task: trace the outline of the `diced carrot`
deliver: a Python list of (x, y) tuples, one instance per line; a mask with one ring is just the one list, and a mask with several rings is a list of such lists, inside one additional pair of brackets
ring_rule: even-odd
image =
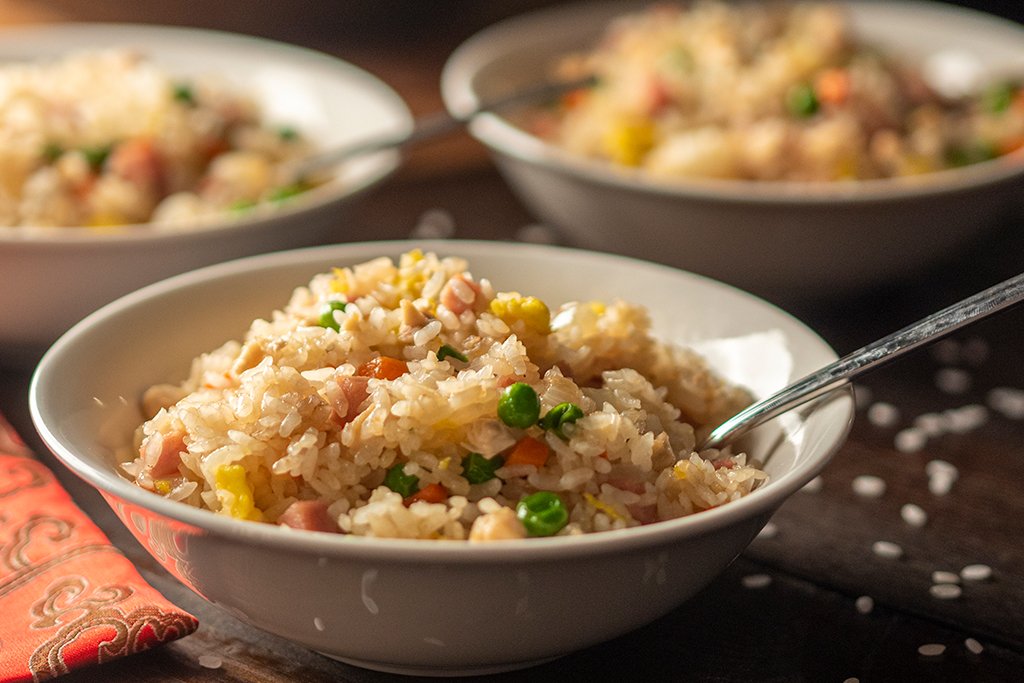
[(403, 503), (407, 506), (411, 505), (413, 502), (422, 501), (430, 503), (441, 503), (448, 499), (448, 491), (440, 484), (436, 483), (432, 483), (425, 486), (415, 493), (404, 499)]
[(583, 103), (589, 94), (589, 90), (584, 88), (580, 88), (571, 90), (564, 94), (561, 101), (561, 104), (564, 109), (571, 109), (576, 107)]
[(820, 72), (815, 81), (815, 92), (820, 102), (835, 105), (840, 105), (848, 98), (850, 90), (850, 78), (848, 72), (842, 69), (834, 68)]
[(1000, 156), (1009, 154), (1018, 150), (1024, 147), (1024, 136), (1017, 136), (1001, 142), (998, 147), (998, 153)]
[(671, 104), (673, 100), (672, 95), (664, 82), (660, 79), (655, 78), (650, 83), (648, 87), (648, 113), (652, 115), (657, 114)]
[(1018, 89), (1012, 101), (1011, 106), (1013, 108), (1020, 112), (1024, 112), (1024, 87)]
[(165, 162), (152, 139), (141, 137), (128, 139), (114, 147), (107, 161), (107, 168), (114, 174), (119, 176), (145, 190), (162, 191), (166, 180)]
[(529, 436), (524, 436), (514, 446), (505, 461), (505, 466), (524, 464), (533, 465), (540, 467), (545, 464), (549, 456), (549, 450), (547, 444), (539, 440)]
[(386, 356), (379, 356), (360, 366), (356, 372), (357, 375), (389, 380), (394, 380), (408, 372), (408, 366), (406, 362), (399, 359)]

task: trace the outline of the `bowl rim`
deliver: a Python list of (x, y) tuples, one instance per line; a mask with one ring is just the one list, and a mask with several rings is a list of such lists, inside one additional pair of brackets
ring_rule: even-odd
[[(1024, 147), (996, 158), (958, 168), (945, 169), (912, 177), (821, 182), (696, 178), (658, 178), (643, 170), (578, 155), (537, 137), (497, 113), (482, 112), (470, 120), (469, 133), (495, 153), (603, 186), (666, 197), (724, 203), (788, 205), (873, 204), (927, 198), (954, 193), (964, 193), (1024, 177)], [(560, 6), (549, 7), (504, 19), (472, 35), (452, 52), (442, 69), (441, 94), (449, 113), (462, 116), (482, 104), (474, 82), (481, 69), (505, 58), (519, 46), (516, 37), (538, 32), (542, 27), (550, 34), (555, 26), (566, 28), (593, 14), (614, 15), (638, 9), (649, 3), (636, 1), (584, 0)], [(969, 20), (1006, 33), (1015, 32), (1024, 46), (1024, 27), (1005, 19), (973, 9), (918, 0), (898, 2), (898, 11), (950, 22)], [(867, 15), (894, 10), (886, 0), (837, 0), (839, 5)]]
[[(213, 237), (272, 223), (281, 218), (289, 218), (347, 201), (369, 190), (397, 171), (402, 161), (401, 155), (392, 149), (365, 155), (373, 164), (350, 181), (342, 181), (335, 175), (323, 183), (276, 207), (258, 207), (243, 217), (215, 216), (183, 226), (172, 223), (137, 223), (120, 225), (101, 230), (86, 229), (81, 226), (30, 226), (0, 227), (0, 247), (40, 248), (61, 245), (108, 245), (180, 239), (184, 235), (208, 235)], [(175, 39), (190, 45), (200, 41), (201, 47), (216, 46), (218, 50), (260, 51), (273, 58), (281, 58), (296, 66), (315, 66), (338, 75), (354, 86), (371, 94), (390, 109), (402, 132), (411, 132), (413, 125), (413, 116), (406, 102), (389, 84), (362, 68), (326, 52), (265, 37), (217, 29), (138, 22), (57, 22), (0, 26), (0, 45), (7, 39), (23, 39), (37, 37), (56, 42), (63, 36), (102, 37), (106, 40), (144, 42), (147, 36), (165, 40)], [(53, 58), (80, 50), (53, 49)]]
[(329, 557), (353, 556), (379, 559), (458, 563), (529, 562), (538, 560), (614, 554), (624, 550), (656, 546), (710, 533), (727, 526), (769, 513), (821, 471), (844, 442), (854, 418), (852, 388), (847, 386), (835, 394), (845, 401), (844, 417), (833, 442), (777, 479), (738, 500), (716, 508), (685, 517), (644, 526), (564, 537), (539, 538), (470, 544), (465, 541), (428, 541), (413, 539), (388, 539), (298, 531), (282, 527), (237, 520), (167, 499), (140, 488), (110, 470), (95, 466), (63, 444), (58, 426), (51, 426), (44, 416), (41, 404), (44, 383), (62, 354), (93, 326), (129, 312), (153, 299), (182, 287), (240, 275), (256, 270), (280, 269), (335, 260), (356, 263), (374, 255), (402, 253), (413, 247), (468, 257), (472, 261), (473, 254), (513, 248), (517, 255), (550, 254), (602, 263), (616, 262), (688, 278), (702, 285), (729, 290), (771, 311), (793, 326), (807, 341), (832, 357), (836, 354), (819, 335), (789, 313), (764, 300), (729, 285), (679, 269), (627, 257), (555, 246), (469, 240), (397, 240), (318, 246), (247, 257), (202, 268), (157, 282), (107, 304), (72, 327), (46, 352), (32, 376), (29, 391), (30, 416), (44, 443), (62, 464), (101, 492), (113, 507), (111, 497), (228, 540)]

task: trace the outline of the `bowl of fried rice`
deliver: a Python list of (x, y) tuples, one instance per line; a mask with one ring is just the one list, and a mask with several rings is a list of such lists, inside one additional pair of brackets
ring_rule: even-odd
[[(780, 504), (822, 470), (846, 436), (854, 412), (846, 390), (806, 411), (788, 414), (723, 450), (699, 450), (700, 439), (726, 416), (836, 357), (826, 343), (797, 319), (756, 297), (702, 276), (624, 257), (550, 246), (468, 241), (352, 243), (275, 253), (214, 265), (149, 286), (101, 308), (71, 329), (46, 353), (32, 381), (30, 411), (44, 441), (62, 463), (98, 489), (125, 525), (167, 570), (195, 592), (249, 623), (334, 657), (372, 669), (434, 675), (475, 674), (525, 667), (626, 633), (680, 606), (722, 571), (750, 542)], [(111, 354), (111, 339), (132, 339)]]
[(399, 163), (395, 153), (374, 154), (327, 171), (303, 172), (301, 162), (319, 150), (374, 136), (401, 133), (411, 125), (407, 107), (388, 86), (350, 64), (318, 52), (258, 38), (197, 29), (119, 24), (57, 24), (4, 28), (0, 33), (0, 268), (5, 277), (0, 293), (0, 360), (36, 357), (75, 321), (118, 296), (165, 277), (230, 258), (357, 237), (345, 225), (345, 214), (353, 199), (391, 174)]
[(543, 103), (476, 116), (470, 128), (526, 205), (569, 244), (663, 262), (720, 279), (777, 301), (820, 300), (899, 282), (951, 258), (1009, 216), (1019, 215), (1024, 165), (1024, 29), (1014, 23), (966, 9), (929, 2), (842, 2), (734, 3), (700, 0), (670, 3), (577, 3), (511, 18), (474, 35), (452, 54), (443, 72), (442, 89), (449, 109), (458, 114), (537, 82), (592, 82)]

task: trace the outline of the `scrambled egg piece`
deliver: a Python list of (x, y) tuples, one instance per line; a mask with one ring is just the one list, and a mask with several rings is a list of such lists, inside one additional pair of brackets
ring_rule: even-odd
[(215, 475), (216, 493), (224, 511), (231, 516), (238, 519), (250, 519), (256, 521), (262, 521), (262, 512), (255, 507), (253, 496), (253, 492), (247, 481), (245, 469), (240, 465), (221, 465), (216, 471)]
[(528, 329), (539, 334), (548, 334), (550, 330), (551, 314), (546, 304), (541, 300), (531, 296), (523, 296), (515, 292), (502, 293), (492, 300), (489, 307), (491, 312), (510, 326), (517, 320), (522, 320)]

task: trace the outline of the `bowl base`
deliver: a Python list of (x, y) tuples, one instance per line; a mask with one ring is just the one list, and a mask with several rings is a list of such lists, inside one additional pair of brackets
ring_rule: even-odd
[(530, 660), (475, 666), (462, 667), (426, 666), (405, 665), (344, 657), (320, 651), (320, 654), (332, 659), (361, 668), (387, 673), (412, 676), (431, 677), (441, 678), (479, 676), (496, 674), (529, 668), (559, 659), (561, 655)]

